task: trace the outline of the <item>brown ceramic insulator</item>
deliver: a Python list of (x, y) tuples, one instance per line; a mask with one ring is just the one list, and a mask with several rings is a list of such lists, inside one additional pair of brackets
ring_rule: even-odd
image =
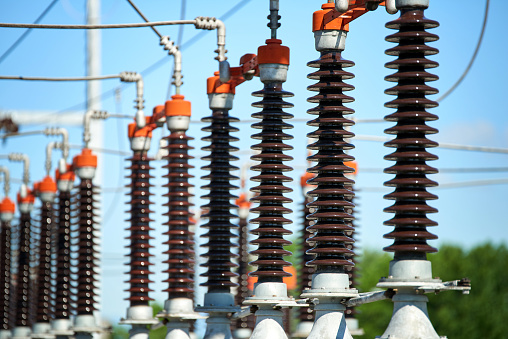
[(293, 168), (283, 163), (292, 160), (292, 157), (283, 153), (293, 148), (284, 141), (294, 138), (283, 131), (294, 127), (283, 121), (294, 116), (282, 110), (294, 106), (283, 99), (294, 95), (282, 89), (282, 83), (266, 83), (263, 90), (254, 92), (254, 96), (264, 98), (260, 101), (253, 103), (253, 107), (262, 108), (261, 112), (252, 114), (252, 118), (263, 119), (251, 126), (256, 129), (261, 129), (260, 133), (252, 135), (253, 139), (261, 140), (259, 144), (252, 145), (252, 149), (261, 152), (250, 157), (260, 163), (250, 168), (261, 173), (251, 178), (251, 180), (260, 184), (250, 189), (258, 195), (250, 200), (254, 203), (259, 203), (258, 207), (250, 208), (252, 212), (260, 215), (249, 221), (259, 227), (250, 231), (259, 237), (250, 242), (258, 247), (249, 253), (258, 257), (251, 265), (257, 266), (257, 270), (249, 274), (258, 278), (258, 282), (282, 282), (283, 277), (291, 276), (291, 274), (284, 271), (284, 267), (293, 265), (283, 258), (292, 254), (283, 247), (292, 243), (283, 237), (292, 233), (283, 226), (293, 222), (284, 216), (293, 211), (283, 205), (293, 201), (283, 194), (293, 191), (284, 184), (293, 180), (290, 176), (284, 175)]
[[(358, 240), (358, 225), (355, 223), (359, 220), (356, 212), (358, 211), (358, 204), (356, 200), (358, 200), (357, 192), (352, 185), (348, 188), (356, 194), (351, 201), (354, 205), (348, 213), (354, 216), (354, 220), (351, 221), (350, 226), (354, 229), (345, 234), (350, 237), (355, 241), (348, 246), (353, 252), (358, 251), (359, 247), (356, 245)], [(353, 266), (347, 266), (346, 271), (349, 277), (350, 288), (358, 288), (357, 281), (359, 277), (357, 263), (358, 265), (357, 256), (355, 253), (352, 258)], [(355, 307), (346, 307), (345, 314), (346, 318), (355, 318), (355, 316), (358, 312)]]
[(95, 295), (95, 284), (98, 279), (96, 271), (97, 261), (95, 250), (95, 215), (94, 211), (96, 201), (94, 196), (97, 189), (93, 184), (91, 179), (81, 179), (78, 189), (77, 199), (78, 221), (78, 236), (77, 243), (78, 247), (77, 270), (77, 276), (76, 280), (77, 284), (76, 307), (77, 315), (91, 315), (96, 308), (94, 299)]
[(71, 192), (59, 191), (58, 200), (58, 220), (56, 248), (56, 259), (55, 298), (54, 315), (55, 319), (69, 319), (71, 315), (71, 256), (70, 252), (71, 238)]
[[(313, 199), (307, 196), (306, 196), (304, 200), (302, 212), (303, 212), (300, 249), (300, 268), (299, 281), (300, 291), (302, 292), (306, 289), (311, 288), (312, 276), (315, 271), (314, 267), (308, 266), (305, 264), (313, 259), (313, 255), (306, 253), (313, 248), (308, 241), (312, 234), (306, 229), (311, 226), (311, 221), (306, 217), (310, 214), (310, 210), (307, 204), (311, 203)], [(314, 322), (315, 316), (314, 311), (309, 307), (300, 307), (298, 311), (299, 315), (298, 317), (300, 321)]]
[(211, 143), (201, 149), (209, 154), (201, 159), (209, 163), (201, 169), (210, 172), (201, 178), (210, 182), (201, 188), (210, 192), (201, 197), (210, 201), (201, 207), (208, 212), (201, 216), (209, 221), (201, 226), (209, 230), (201, 237), (208, 238), (208, 242), (200, 246), (207, 247), (208, 251), (200, 256), (207, 258), (207, 262), (201, 265), (208, 270), (200, 276), (205, 276), (208, 280), (200, 285), (208, 287), (208, 292), (221, 292), (230, 293), (230, 288), (238, 285), (230, 280), (238, 275), (231, 270), (238, 265), (232, 262), (232, 258), (237, 256), (232, 250), (239, 245), (231, 240), (238, 236), (233, 233), (231, 229), (239, 227), (231, 221), (239, 217), (230, 211), (239, 208), (230, 202), (238, 197), (230, 192), (239, 188), (230, 182), (240, 179), (231, 173), (239, 168), (230, 164), (238, 158), (230, 153), (239, 150), (229, 143), (239, 140), (230, 134), (239, 130), (229, 124), (239, 119), (229, 116), (229, 110), (223, 109), (212, 110), (212, 116), (203, 118), (202, 121), (210, 124), (201, 130), (211, 133), (201, 139)]
[(29, 315), (31, 301), (33, 292), (30, 287), (31, 283), (30, 274), (30, 266), (31, 218), (30, 213), (21, 213), (19, 221), (19, 249), (17, 266), (16, 289), (15, 287), (16, 294), (14, 299), (16, 300), (15, 326), (32, 326)]
[(192, 214), (189, 208), (194, 205), (189, 201), (193, 195), (188, 191), (193, 186), (188, 180), (194, 177), (188, 173), (193, 166), (189, 164), (189, 160), (194, 158), (187, 153), (194, 148), (188, 145), (188, 141), (194, 138), (188, 137), (184, 131), (173, 132), (167, 137), (168, 143), (167, 149), (169, 154), (166, 158), (168, 162), (164, 167), (169, 171), (164, 177), (168, 178), (168, 184), (164, 185), (169, 191), (164, 196), (168, 197), (168, 203), (164, 204), (168, 209), (168, 221), (164, 224), (168, 226), (168, 231), (163, 233), (169, 237), (165, 243), (169, 248), (164, 254), (168, 255), (164, 263), (168, 264), (168, 269), (164, 271), (169, 277), (164, 281), (169, 285), (164, 291), (168, 293), (168, 299), (177, 298), (193, 298), (194, 286), (194, 265), (195, 261), (194, 242), (194, 234), (189, 230), (194, 224), (191, 220)]
[(150, 261), (150, 248), (154, 247), (150, 244), (150, 240), (154, 238), (150, 236), (150, 231), (153, 230), (149, 225), (152, 220), (150, 216), (151, 211), (149, 206), (154, 203), (150, 201), (150, 196), (153, 195), (150, 191), (151, 184), (150, 183), (150, 170), (154, 168), (149, 163), (152, 159), (148, 157), (146, 152), (135, 152), (132, 158), (127, 159), (131, 162), (131, 166), (126, 169), (131, 169), (131, 174), (126, 177), (131, 179), (131, 183), (126, 186), (130, 188), (128, 195), (132, 198), (128, 203), (130, 206), (129, 214), (130, 212), (130, 226), (127, 230), (131, 233), (127, 238), (131, 241), (128, 247), (130, 249), (128, 266), (130, 279), (126, 281), (129, 285), (128, 291), (130, 296), (125, 300), (129, 300), (130, 306), (149, 306), (149, 302), (154, 299), (149, 297), (149, 292), (154, 291), (149, 288), (149, 284), (154, 282), (150, 280), (150, 274), (154, 274), (150, 270), (150, 266), (154, 265)]
[[(239, 244), (238, 271), (237, 269), (238, 277), (238, 286), (235, 297), (235, 305), (242, 305), (245, 299), (249, 297), (248, 278), (248, 264), (249, 260), (248, 245), (248, 225), (247, 218), (239, 218), (239, 236), (238, 240)], [(247, 328), (253, 329), (251, 319), (248, 319), (255, 316), (251, 315), (238, 319), (232, 323), (232, 330)]]
[(2, 221), (0, 225), (0, 298), (0, 330), (10, 330), (10, 320), (12, 312), (10, 308), (12, 288), (11, 287), (11, 225), (9, 221)]
[(355, 241), (346, 234), (355, 229), (350, 225), (354, 217), (350, 212), (353, 206), (351, 200), (354, 194), (349, 188), (354, 181), (346, 177), (345, 174), (352, 173), (353, 169), (343, 163), (347, 161), (353, 161), (354, 157), (344, 152), (355, 148), (347, 140), (355, 135), (346, 129), (355, 123), (344, 116), (355, 112), (344, 105), (355, 100), (344, 93), (354, 89), (353, 85), (346, 84), (344, 80), (354, 78), (353, 74), (342, 69), (353, 66), (353, 62), (343, 59), (340, 52), (331, 50), (321, 52), (321, 57), (317, 60), (308, 63), (309, 67), (320, 68), (315, 72), (311, 73), (308, 77), (319, 82), (307, 88), (318, 93), (307, 100), (318, 105), (307, 112), (319, 116), (315, 119), (307, 124), (318, 128), (307, 136), (318, 140), (307, 147), (316, 152), (307, 159), (318, 163), (307, 170), (317, 175), (307, 183), (318, 186), (307, 194), (316, 199), (307, 206), (315, 210), (307, 217), (315, 223), (307, 229), (314, 233), (309, 241), (315, 245), (308, 253), (316, 256), (306, 264), (315, 267), (317, 273), (322, 272), (344, 273), (347, 267), (354, 265), (351, 259), (354, 253), (349, 247)]
[(426, 259), (426, 254), (436, 252), (437, 249), (427, 244), (427, 240), (437, 239), (437, 236), (427, 231), (426, 227), (438, 225), (427, 217), (427, 213), (436, 213), (436, 209), (427, 205), (427, 200), (437, 199), (436, 195), (427, 192), (427, 187), (437, 186), (436, 182), (427, 178), (427, 174), (437, 173), (437, 169), (427, 165), (425, 161), (436, 160), (438, 157), (428, 152), (426, 148), (439, 146), (436, 142), (427, 139), (427, 135), (438, 133), (437, 129), (426, 125), (427, 121), (438, 120), (437, 116), (426, 111), (429, 108), (437, 107), (438, 103), (426, 98), (427, 95), (439, 93), (437, 89), (428, 86), (425, 82), (438, 80), (437, 76), (427, 72), (427, 69), (437, 67), (437, 62), (429, 60), (425, 56), (437, 54), (438, 50), (425, 44), (437, 40), (439, 36), (426, 32), (426, 29), (437, 27), (438, 23), (424, 17), (424, 10), (401, 10), (400, 18), (386, 24), (387, 28), (399, 30), (398, 32), (387, 37), (387, 41), (399, 44), (387, 50), (386, 54), (399, 58), (386, 64), (386, 68), (395, 69), (396, 73), (386, 77), (386, 81), (397, 82), (395, 86), (384, 92), (398, 97), (384, 105), (389, 108), (394, 108), (398, 111), (385, 117), (387, 121), (397, 122), (396, 126), (386, 129), (385, 133), (397, 136), (384, 146), (396, 148), (395, 152), (385, 156), (386, 160), (396, 161), (395, 165), (385, 169), (385, 173), (395, 174), (395, 178), (386, 182), (384, 186), (395, 187), (395, 192), (385, 195), (385, 199), (396, 201), (393, 205), (385, 209), (386, 212), (395, 213), (394, 217), (383, 224), (390, 226), (395, 226), (394, 230), (383, 237), (395, 240), (393, 244), (383, 249), (388, 252), (395, 252), (394, 259)]
[(51, 264), (51, 236), (54, 223), (53, 207), (51, 202), (43, 202), (41, 208), (41, 212), (39, 248), (39, 258), (37, 286), (37, 302), (35, 322), (40, 323), (49, 323), (51, 318), (50, 312), (51, 304), (51, 273), (52, 269)]

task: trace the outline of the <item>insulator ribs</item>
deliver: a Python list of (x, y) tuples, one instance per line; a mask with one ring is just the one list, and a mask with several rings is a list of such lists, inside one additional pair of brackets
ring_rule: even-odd
[[(312, 276), (315, 271), (314, 267), (308, 266), (305, 264), (313, 259), (313, 255), (307, 253), (312, 247), (308, 240), (312, 234), (306, 229), (311, 226), (310, 220), (306, 218), (310, 213), (310, 208), (306, 205), (312, 202), (312, 198), (306, 197), (305, 198), (302, 211), (303, 213), (301, 241), (300, 245), (301, 249), (300, 251), (301, 255), (299, 259), (301, 272), (299, 275), (299, 284), (301, 293), (307, 288), (311, 288)], [(314, 312), (309, 306), (299, 308), (299, 320), (302, 321), (313, 322), (315, 318)]]
[(97, 188), (93, 184), (91, 179), (81, 179), (78, 189), (77, 201), (78, 217), (78, 239), (77, 243), (78, 247), (77, 274), (77, 315), (91, 315), (96, 308), (94, 299), (95, 295), (95, 283), (97, 280), (96, 267), (95, 238), (94, 230), (95, 230), (95, 215), (94, 211), (95, 207), (95, 196)]
[(193, 204), (189, 200), (193, 196), (189, 191), (193, 186), (188, 180), (194, 177), (187, 172), (195, 166), (189, 165), (189, 159), (194, 159), (187, 152), (194, 148), (188, 145), (188, 141), (194, 139), (187, 136), (184, 131), (173, 132), (167, 137), (169, 154), (166, 158), (169, 162), (163, 167), (168, 169), (168, 174), (163, 177), (168, 178), (168, 184), (164, 185), (169, 191), (164, 196), (168, 197), (168, 203), (163, 205), (168, 207), (167, 215), (169, 220), (164, 224), (168, 226), (168, 231), (164, 233), (169, 239), (164, 243), (169, 247), (165, 253), (168, 259), (164, 261), (169, 267), (163, 272), (169, 275), (165, 281), (169, 287), (163, 291), (168, 293), (168, 299), (177, 298), (193, 298), (194, 288), (194, 265), (195, 261), (194, 240), (194, 234), (188, 229), (192, 226), (190, 208)]
[(209, 184), (201, 188), (211, 192), (201, 198), (210, 200), (208, 204), (201, 206), (207, 212), (201, 216), (209, 221), (201, 226), (210, 230), (201, 237), (208, 238), (208, 242), (200, 246), (207, 247), (208, 251), (200, 256), (207, 258), (207, 263), (200, 265), (208, 269), (201, 276), (207, 277), (207, 281), (200, 286), (208, 286), (208, 292), (222, 292), (229, 293), (231, 287), (238, 285), (230, 280), (238, 274), (232, 272), (232, 268), (237, 266), (231, 259), (237, 256), (231, 250), (239, 245), (231, 240), (237, 236), (231, 231), (238, 226), (230, 221), (239, 217), (230, 210), (239, 208), (230, 201), (238, 197), (230, 192), (239, 188), (230, 182), (240, 179), (231, 173), (239, 168), (230, 163), (239, 159), (230, 153), (239, 150), (230, 143), (239, 139), (230, 134), (239, 130), (229, 124), (239, 119), (229, 116), (228, 109), (214, 109), (211, 116), (203, 118), (202, 121), (212, 123), (201, 130), (211, 134), (202, 138), (203, 141), (210, 141), (209, 145), (202, 148), (202, 150), (210, 153), (203, 160), (208, 161), (209, 165), (203, 166), (202, 169), (211, 172), (201, 179), (209, 180)]
[(262, 108), (261, 112), (252, 114), (253, 118), (262, 119), (251, 126), (256, 129), (261, 129), (260, 133), (252, 135), (253, 139), (260, 140), (260, 143), (254, 145), (250, 148), (261, 152), (250, 159), (261, 162), (250, 169), (261, 173), (250, 180), (260, 183), (250, 190), (258, 194), (250, 201), (260, 204), (250, 210), (260, 215), (249, 221), (253, 224), (258, 224), (258, 228), (251, 230), (252, 234), (258, 235), (258, 238), (250, 242), (259, 247), (250, 253), (259, 257), (250, 264), (257, 266), (257, 270), (249, 274), (258, 277), (258, 282), (282, 282), (283, 277), (292, 276), (283, 270), (285, 266), (291, 266), (290, 262), (284, 260), (284, 256), (292, 254), (282, 247), (292, 243), (283, 236), (293, 234), (283, 226), (292, 223), (290, 219), (283, 216), (293, 211), (283, 205), (293, 201), (289, 198), (283, 195), (293, 190), (283, 184), (294, 180), (285, 174), (293, 169), (283, 163), (292, 160), (291, 156), (283, 153), (293, 148), (284, 141), (294, 138), (283, 131), (294, 127), (282, 120), (293, 118), (292, 114), (287, 113), (282, 110), (294, 106), (283, 99), (294, 95), (282, 89), (282, 83), (265, 83), (264, 89), (253, 93), (254, 96), (264, 98), (260, 101), (253, 103), (253, 107)]
[(19, 220), (19, 250), (17, 267), (16, 288), (16, 295), (15, 297), (16, 303), (15, 326), (26, 326), (31, 327), (30, 314), (29, 314), (32, 295), (30, 279), (30, 253), (31, 217), (29, 213), (21, 213)]
[(427, 134), (436, 134), (438, 130), (425, 124), (429, 121), (438, 120), (437, 116), (426, 111), (427, 108), (438, 107), (438, 102), (427, 99), (426, 95), (439, 93), (436, 89), (425, 84), (429, 81), (436, 81), (438, 77), (427, 72), (426, 69), (437, 67), (438, 63), (427, 59), (426, 56), (437, 54), (438, 50), (425, 44), (437, 40), (439, 36), (426, 32), (426, 29), (437, 27), (439, 23), (425, 18), (422, 10), (402, 10), (400, 18), (386, 24), (387, 28), (400, 30), (398, 32), (387, 37), (386, 41), (398, 43), (398, 46), (388, 49), (385, 53), (399, 58), (386, 64), (386, 68), (395, 69), (396, 73), (386, 77), (387, 80), (398, 84), (384, 92), (398, 97), (384, 105), (398, 110), (394, 113), (386, 116), (384, 120), (397, 122), (396, 126), (386, 129), (385, 133), (397, 136), (384, 146), (396, 148), (395, 152), (385, 156), (386, 160), (396, 161), (395, 165), (385, 169), (385, 173), (395, 174), (395, 178), (386, 182), (385, 186), (394, 187), (395, 191), (384, 196), (389, 200), (396, 200), (393, 205), (385, 209), (386, 212), (395, 213), (394, 217), (383, 224), (396, 227), (393, 231), (384, 235), (385, 238), (394, 239), (394, 243), (383, 249), (388, 252), (395, 252), (395, 259), (426, 259), (426, 253), (437, 252), (435, 248), (427, 244), (427, 240), (438, 239), (435, 235), (427, 231), (426, 227), (437, 226), (437, 223), (427, 218), (427, 213), (436, 213), (436, 209), (427, 205), (427, 200), (437, 199), (436, 195), (427, 192), (426, 187), (438, 186), (436, 182), (427, 178), (427, 174), (437, 173), (437, 169), (427, 165), (425, 161), (436, 160), (437, 156), (427, 152), (426, 148), (439, 146), (436, 142), (427, 139)]
[(149, 284), (154, 282), (150, 280), (150, 274), (154, 274), (149, 269), (153, 264), (149, 260), (152, 255), (148, 251), (153, 247), (150, 243), (150, 239), (154, 239), (149, 234), (152, 229), (149, 225), (152, 220), (150, 216), (151, 211), (149, 206), (154, 203), (150, 201), (150, 196), (153, 195), (150, 191), (151, 184), (150, 183), (150, 170), (154, 168), (149, 163), (152, 159), (148, 157), (146, 152), (135, 152), (132, 158), (127, 159), (131, 161), (130, 169), (132, 173), (127, 177), (131, 179), (131, 184), (127, 186), (132, 190), (128, 194), (132, 199), (127, 203), (130, 204), (130, 220), (130, 228), (126, 229), (131, 233), (129, 237), (130, 241), (128, 256), (130, 260), (127, 264), (130, 270), (126, 273), (130, 274), (130, 279), (125, 282), (129, 283), (129, 297), (125, 299), (130, 301), (130, 306), (149, 306), (149, 301), (154, 300), (149, 297), (149, 292), (154, 291), (149, 288)]
[(5, 330), (9, 330), (10, 328), (11, 309), (10, 308), (12, 291), (11, 282), (11, 225), (9, 221), (1, 221), (0, 244), (0, 295), (0, 312), (1, 318), (0, 329)]
[(311, 197), (315, 197), (314, 201), (308, 204), (308, 208), (313, 208), (314, 212), (307, 217), (315, 223), (307, 229), (315, 234), (308, 240), (316, 245), (307, 253), (316, 255), (307, 265), (315, 267), (317, 273), (322, 272), (345, 273), (346, 267), (354, 265), (351, 259), (354, 253), (349, 247), (355, 241), (346, 234), (355, 229), (350, 225), (354, 218), (350, 211), (354, 205), (350, 201), (355, 194), (348, 188), (355, 182), (344, 175), (352, 173), (353, 169), (343, 163), (347, 161), (353, 161), (354, 157), (344, 152), (355, 148), (348, 140), (355, 135), (346, 129), (355, 123), (344, 116), (354, 113), (355, 111), (343, 105), (355, 100), (344, 93), (355, 88), (351, 85), (347, 84), (343, 80), (354, 78), (353, 74), (342, 69), (353, 66), (353, 62), (343, 59), (339, 51), (323, 51), (319, 59), (308, 63), (308, 66), (318, 68), (318, 71), (311, 73), (308, 77), (319, 81), (307, 88), (319, 93), (307, 100), (318, 105), (307, 112), (318, 116), (315, 120), (308, 121), (308, 125), (318, 127), (315, 131), (308, 134), (309, 138), (317, 139), (317, 141), (309, 145), (307, 149), (318, 151), (307, 159), (318, 163), (314, 166), (309, 168), (308, 172), (317, 174), (307, 183), (318, 186), (307, 194)]
[[(239, 236), (238, 240), (239, 246), (238, 269), (238, 288), (235, 297), (235, 305), (242, 305), (246, 298), (249, 297), (248, 278), (248, 263), (249, 259), (248, 248), (248, 225), (247, 218), (239, 218)], [(237, 329), (249, 328), (253, 329), (252, 322), (253, 315), (249, 315), (249, 316), (237, 319), (233, 324), (232, 330)]]
[(51, 241), (52, 227), (54, 227), (54, 219), (52, 202), (42, 202), (40, 220), (39, 260), (37, 286), (37, 304), (35, 321), (38, 323), (49, 323), (51, 318), (50, 314), (51, 278)]
[(54, 313), (55, 319), (69, 319), (71, 314), (71, 257), (70, 253), (71, 237), (71, 193), (66, 191), (59, 191), (58, 204), (58, 217), (57, 240), (57, 246), (56, 251), (57, 255), (56, 262), (56, 282), (55, 305), (55, 309)]

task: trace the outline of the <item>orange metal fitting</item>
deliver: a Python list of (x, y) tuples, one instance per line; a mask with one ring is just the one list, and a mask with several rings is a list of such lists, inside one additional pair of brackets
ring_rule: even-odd
[(358, 165), (356, 161), (347, 161), (349, 162), (344, 162), (344, 166), (345, 165), (349, 167), (354, 169), (354, 172), (352, 173), (347, 173), (350, 175), (357, 175), (358, 171)]
[(176, 94), (171, 97), (172, 100), (166, 101), (164, 108), (165, 108), (165, 112), (166, 116), (184, 116), (191, 117), (191, 102), (183, 99), (186, 98), (182, 95)]
[(301, 187), (303, 187), (312, 186), (306, 182), (316, 176), (316, 175), (312, 173), (306, 172), (301, 176), (300, 184), (301, 182)]
[(87, 148), (84, 148), (81, 153), (82, 154), (76, 155), (73, 159), (73, 165), (74, 169), (76, 169), (86, 167), (90, 167), (97, 168), (97, 156), (93, 154), (91, 150)]
[(165, 109), (165, 105), (158, 105), (153, 108), (153, 116), (156, 116), (162, 113), (163, 113), (164, 109)]
[(207, 94), (218, 93), (226, 93), (235, 94), (235, 86), (232, 86), (232, 83), (229, 81), (225, 83), (222, 83), (219, 78), (219, 72), (214, 72), (214, 76), (207, 78)]
[(15, 211), (15, 205), (13, 201), (10, 198), (6, 197), (0, 202), (0, 213), (14, 213)]
[[(326, 3), (321, 6), (322, 10), (314, 11), (313, 18), (313, 26), (312, 28), (313, 32), (325, 30), (336, 30), (349, 31), (349, 23), (369, 11), (366, 8), (366, 0), (350, 0), (349, 5), (349, 10), (344, 13), (340, 13), (335, 10), (335, 3)], [(381, 1), (380, 5), (384, 5), (385, 3)]]
[(128, 136), (129, 138), (138, 137), (147, 137), (151, 138), (152, 136), (152, 132), (156, 127), (156, 125), (150, 123), (151, 119), (151, 117), (146, 117), (147, 121), (147, 125), (145, 127), (138, 129), (136, 123), (130, 123), (128, 126)]
[(246, 194), (245, 193), (241, 193), (238, 199), (236, 199), (235, 204), (240, 208), (250, 208), (251, 204), (251, 202), (247, 200)]
[(33, 191), (28, 188), (27, 189), (27, 195), (25, 198), (21, 198), (21, 197), (18, 191), (17, 196), (17, 203), (20, 204), (26, 203), (27, 204), (32, 204), (32, 206), (35, 202), (35, 197), (33, 193)]
[(42, 181), (38, 182), (39, 183), (34, 184), (34, 190), (38, 192), (39, 193), (56, 193), (57, 191), (57, 185), (55, 181), (49, 176), (45, 176)]
[[(73, 171), (73, 166), (69, 164), (67, 164), (67, 170), (65, 173), (61, 174), (58, 168), (55, 171), (55, 177), (57, 182), (61, 180), (71, 181), (74, 182), (76, 177), (74, 172)], [(96, 160), (96, 155), (95, 157), (95, 162)], [(92, 166), (87, 166), (90, 167), (94, 167)], [(80, 166), (83, 167), (85, 166)]]
[(278, 39), (266, 39), (266, 45), (260, 46), (258, 49), (258, 64), (279, 64), (290, 65), (290, 52), (289, 47), (282, 45), (282, 41)]

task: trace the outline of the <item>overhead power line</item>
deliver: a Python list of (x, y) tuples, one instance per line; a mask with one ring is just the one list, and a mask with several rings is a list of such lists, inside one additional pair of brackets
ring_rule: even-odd
[(65, 24), (35, 24), (13, 23), (0, 23), (0, 27), (17, 28), (26, 28), (49, 29), (107, 29), (130, 28), (150, 27), (157, 26), (177, 25), (190, 24), (195, 24), (197, 20), (173, 20), (171, 21), (162, 21), (139, 23), (110, 24), (85, 25)]
[[(141, 17), (144, 21), (148, 23), (149, 21), (147, 18), (139, 9), (131, 0), (127, 0), (129, 3), (133, 8)], [(155, 27), (151, 26), (152, 30), (160, 37), (158, 38), (162, 38), (162, 35)], [(183, 27), (183, 25), (179, 26), (182, 27)], [(183, 18), (180, 19), (183, 20)]]
[[(29, 34), (32, 30), (33, 29), (28, 29), (6, 50), (0, 57), (0, 63), (4, 61), (21, 43)], [(59, 0), (53, 0), (39, 16), (34, 22), (34, 24), (38, 24), (46, 15), (56, 3)]]
[(0, 76), (0, 79), (7, 80), (15, 80), (38, 81), (81, 81), (100, 80), (121, 78), (123, 76), (120, 74), (116, 74), (114, 75), (91, 76), (73, 77), (42, 77), (20, 76)]
[(449, 90), (445, 92), (442, 96), (437, 99), (438, 102), (440, 102), (449, 96), (462, 82), (471, 69), (480, 49), (483, 39), (488, 19), (488, 15), (490, 0), (487, 0), (485, 9), (484, 18), (480, 35), (478, 42), (472, 57), (468, 65), (464, 71), (461, 76)]

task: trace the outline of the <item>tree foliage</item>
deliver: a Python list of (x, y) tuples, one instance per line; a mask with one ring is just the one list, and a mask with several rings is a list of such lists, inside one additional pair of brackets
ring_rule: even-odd
[[(508, 287), (506, 283), (508, 279), (508, 248), (504, 245), (483, 244), (466, 251), (456, 245), (441, 245), (439, 253), (429, 256), (432, 262), (434, 276), (439, 277), (444, 281), (454, 280), (466, 277), (470, 279), (472, 283), (471, 295), (463, 295), (456, 291), (443, 292), (436, 295), (429, 295), (429, 302), (428, 306), (429, 316), (438, 334), (445, 336), (449, 339), (468, 338), (506, 338), (508, 334)], [(358, 316), (360, 325), (365, 331), (365, 335), (358, 337), (371, 339), (382, 334), (390, 321), (393, 306), (390, 300), (358, 307), (361, 312)], [(362, 291), (374, 290), (379, 277), (388, 275), (388, 263), (391, 257), (385, 253), (366, 250), (358, 266), (361, 273), (359, 288)]]

